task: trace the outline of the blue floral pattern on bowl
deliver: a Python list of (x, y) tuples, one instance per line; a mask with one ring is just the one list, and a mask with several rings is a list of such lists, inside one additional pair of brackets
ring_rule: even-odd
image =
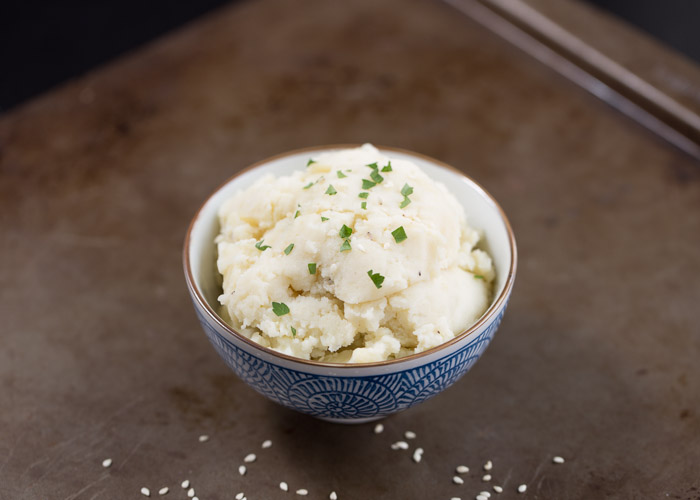
[(473, 365), (485, 350), (502, 320), (505, 306), (498, 315), (492, 318), (479, 334), (447, 356), (423, 363), (407, 363), (408, 369), (384, 374), (360, 377), (322, 375), (306, 372), (269, 362), (237, 346), (227, 335), (220, 332), (203, 315), (198, 314), (202, 326), (213, 346), (226, 363), (241, 378), (258, 392), (284, 406), (320, 418), (337, 421), (369, 421), (406, 409), (436, 395), (460, 379)]

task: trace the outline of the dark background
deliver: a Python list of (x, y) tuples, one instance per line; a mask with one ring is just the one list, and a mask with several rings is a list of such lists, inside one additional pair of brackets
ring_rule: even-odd
[[(0, 55), (2, 74), (0, 81), (0, 113), (63, 82), (141, 45), (199, 16), (231, 1), (209, 0), (168, 1), (162, 0), (103, 0), (99, 1), (75, 0), (52, 1), (46, 0), (0, 1)], [(589, 0), (589, 2), (620, 16), (692, 58), (700, 62), (700, 0)]]

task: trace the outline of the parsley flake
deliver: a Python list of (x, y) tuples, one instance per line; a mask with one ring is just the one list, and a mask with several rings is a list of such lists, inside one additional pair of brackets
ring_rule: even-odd
[(378, 167), (377, 163), (375, 161), (374, 163), (368, 164), (365, 166), (372, 168), (370, 169), (376, 170)]
[(408, 196), (405, 196), (403, 200), (399, 206), (400, 208), (404, 208), (409, 204), (412, 202)]
[(303, 189), (308, 189), (314, 185), (314, 182), (310, 182), (310, 183), (304, 186)]
[(361, 204), (361, 208), (365, 210), (366, 210), (367, 206), (367, 202), (365, 201), (364, 200)]
[(292, 334), (293, 337), (296, 336), (297, 331), (295, 327), (291, 326), (290, 327)]
[(339, 236), (344, 239), (349, 237), (352, 234), (353, 230), (344, 224), (343, 225), (339, 232)]
[(298, 209), (295, 213), (294, 218), (295, 219), (300, 215), (300, 211)]
[(401, 194), (404, 196), (410, 196), (413, 192), (413, 188), (406, 183), (401, 190)]
[(392, 161), (388, 161), (388, 164), (380, 170), (382, 171), (380, 172), (390, 172), (392, 171), (391, 162)]
[(338, 178), (344, 178), (348, 177), (346, 175), (341, 172), (343, 171), (338, 170), (336, 173)]
[(328, 220), (329, 220), (329, 218), (321, 216), (321, 221), (324, 222)]
[(373, 170), (373, 171), (370, 175), (371, 179), (377, 184), (383, 182), (384, 178), (379, 174), (377, 170)]
[(376, 186), (376, 182), (371, 181), (366, 179), (363, 179), (362, 182), (362, 189), (369, 189), (375, 186)]
[(362, 192), (358, 194), (359, 199), (360, 198), (367, 199), (369, 195), (369, 192)]
[(289, 307), (284, 303), (276, 302), (272, 302), (272, 307), (273, 311), (278, 317), (281, 316), (288, 314), (290, 311)]
[(391, 233), (394, 238), (394, 239), (397, 244), (402, 242), (407, 239), (407, 236), (403, 227), (404, 226), (399, 226), (398, 228), (393, 231)]
[(309, 159), (306, 166), (308, 167), (309, 166), (315, 163), (316, 163), (316, 161), (312, 159)]
[(370, 269), (367, 274), (370, 278), (374, 284), (377, 289), (380, 289), (385, 279), (386, 278), (378, 273), (374, 273)]
[(352, 249), (350, 243), (348, 239), (345, 239), (343, 243), (340, 248), (340, 252), (350, 251)]
[(326, 191), (325, 190), (325, 194), (332, 195), (338, 194), (337, 193), (337, 192), (333, 186), (329, 184), (329, 185)]
[(475, 280), (476, 279), (480, 279), (483, 280), (485, 279), (483, 275), (474, 275)]
[(294, 248), (294, 244), (293, 243), (289, 245), (284, 249), (284, 253), (287, 255), (289, 255), (293, 249)]
[(316, 274), (316, 267), (317, 267), (316, 263), (308, 263), (307, 267), (308, 265), (309, 274), (313, 275)]
[(258, 250), (263, 251), (269, 248), (272, 248), (268, 245), (263, 245), (264, 239), (261, 240), (255, 244), (255, 246)]

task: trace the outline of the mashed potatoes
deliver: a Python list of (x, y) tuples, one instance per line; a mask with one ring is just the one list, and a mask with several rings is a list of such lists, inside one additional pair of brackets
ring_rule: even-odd
[(481, 234), (469, 226), (463, 208), (444, 186), (431, 180), (414, 163), (386, 156), (369, 144), (360, 148), (336, 151), (314, 156), (293, 175), (276, 178), (268, 175), (224, 203), (219, 212), (221, 232), (218, 238), (218, 269), (223, 277), (223, 294), (219, 297), (224, 316), (232, 326), (259, 344), (299, 358), (336, 362), (373, 362), (405, 356), (437, 346), (469, 327), (488, 307), (495, 274), (490, 256), (476, 247)]

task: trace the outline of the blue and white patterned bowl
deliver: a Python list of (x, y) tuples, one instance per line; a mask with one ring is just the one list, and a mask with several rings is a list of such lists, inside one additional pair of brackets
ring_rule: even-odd
[(385, 153), (410, 160), (417, 164), (432, 178), (443, 183), (460, 200), (469, 216), (470, 225), (484, 231), (487, 250), (493, 258), (497, 274), (493, 304), (476, 323), (450, 341), (429, 350), (400, 359), (366, 364), (343, 364), (308, 361), (282, 354), (259, 345), (237, 332), (220, 318), (217, 300), (221, 287), (216, 267), (216, 249), (214, 240), (219, 230), (217, 212), (222, 202), (236, 192), (249, 186), (264, 174), (286, 175), (306, 164), (308, 158), (321, 152), (356, 146), (344, 145), (311, 148), (294, 151), (259, 162), (230, 179), (204, 203), (190, 225), (184, 245), (184, 265), (187, 284), (201, 325), (217, 352), (234, 372), (255, 390), (283, 406), (326, 420), (348, 423), (360, 423), (378, 419), (413, 406), (437, 394), (457, 381), (469, 370), (485, 350), (502, 320), (514, 282), (517, 260), (515, 240), (506, 216), (493, 198), (480, 186), (458, 171), (436, 160), (411, 152), (389, 148), (379, 148)]

